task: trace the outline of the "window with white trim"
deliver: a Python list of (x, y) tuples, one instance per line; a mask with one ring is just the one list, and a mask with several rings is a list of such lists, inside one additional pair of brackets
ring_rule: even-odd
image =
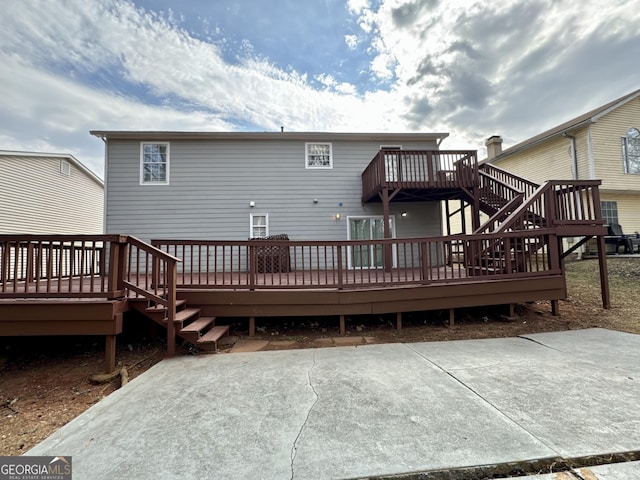
[(332, 150), (332, 143), (305, 143), (305, 167), (308, 169), (332, 169), (333, 165)]
[(141, 142), (141, 153), (140, 184), (169, 184), (169, 174), (170, 152), (169, 143), (153, 143)]
[(269, 235), (269, 229), (268, 214), (250, 214), (250, 238), (261, 238), (265, 237)]
[(71, 172), (71, 166), (69, 162), (65, 160), (61, 160), (60, 163), (60, 172), (61, 174), (66, 176), (70, 176)]
[(628, 129), (626, 136), (621, 138), (622, 144), (622, 149), (625, 173), (636, 174), (640, 174), (640, 131), (636, 128), (633, 127)]
[(601, 201), (601, 206), (602, 214), (605, 225), (619, 224), (617, 205), (617, 201)]

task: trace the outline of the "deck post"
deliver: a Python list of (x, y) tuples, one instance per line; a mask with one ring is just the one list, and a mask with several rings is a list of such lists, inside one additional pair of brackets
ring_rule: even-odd
[(346, 333), (345, 316), (344, 315), (340, 315), (339, 321), (340, 325), (340, 333), (341, 335), (345, 335)]
[(167, 354), (170, 356), (174, 356), (176, 351), (176, 333), (175, 329), (176, 307), (177, 265), (175, 261), (169, 261), (167, 264), (169, 285), (167, 291), (168, 302), (167, 307)]
[(552, 315), (554, 316), (558, 316), (560, 315), (559, 306), (559, 300), (555, 299), (556, 300), (551, 300)]
[(255, 336), (255, 317), (251, 316), (250, 318), (249, 316), (249, 336), (251, 337)]
[(116, 356), (116, 335), (105, 335), (105, 373), (110, 373), (114, 371), (116, 364), (115, 360)]
[(598, 247), (599, 269), (601, 290), (602, 304), (604, 309), (611, 309), (609, 286), (608, 281), (608, 275), (606, 255), (606, 251), (605, 240), (603, 236), (598, 236)]
[(455, 326), (455, 310), (454, 308), (450, 308), (449, 311), (449, 326), (451, 327)]
[(402, 322), (402, 312), (397, 312), (396, 318), (396, 322), (397, 330), (402, 330), (403, 327)]

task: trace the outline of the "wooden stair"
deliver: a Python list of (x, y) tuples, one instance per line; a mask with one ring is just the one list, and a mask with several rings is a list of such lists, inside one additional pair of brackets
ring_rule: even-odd
[[(215, 326), (215, 317), (205, 317), (201, 316), (201, 309), (197, 308), (188, 308), (185, 300), (176, 300), (176, 313), (174, 323), (176, 327), (176, 332), (178, 336), (204, 351), (212, 351), (214, 352), (218, 350), (218, 341), (223, 337), (227, 335), (229, 331), (229, 326), (225, 325)], [(167, 308), (162, 305), (150, 305), (148, 300), (143, 298), (129, 299), (129, 306), (133, 309), (141, 313), (156, 323), (166, 327), (167, 318)]]

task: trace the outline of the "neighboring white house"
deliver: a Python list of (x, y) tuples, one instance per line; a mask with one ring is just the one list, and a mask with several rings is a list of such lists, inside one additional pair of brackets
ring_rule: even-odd
[(0, 150), (0, 234), (103, 234), (104, 184), (100, 178), (70, 154), (64, 154), (6, 151)]

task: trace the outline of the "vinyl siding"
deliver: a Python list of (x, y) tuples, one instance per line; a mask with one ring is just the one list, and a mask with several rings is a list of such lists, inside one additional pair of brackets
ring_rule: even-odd
[[(551, 140), (524, 151), (515, 153), (494, 163), (498, 167), (537, 183), (541, 183), (547, 180), (558, 179), (572, 179), (571, 162), (570, 139), (561, 137), (556, 139)], [(581, 156), (582, 147), (578, 145), (578, 156)], [(580, 170), (582, 174), (582, 166)]]
[(640, 129), (640, 98), (636, 98), (605, 115), (592, 125), (592, 136), (596, 178), (602, 179), (603, 183), (602, 188), (609, 190), (634, 191), (640, 192), (640, 174), (624, 174), (624, 167), (621, 144), (621, 138), (625, 136), (627, 131), (631, 126)]
[(634, 232), (640, 232), (640, 192), (636, 193), (637, 194), (604, 193), (600, 196), (602, 201), (617, 201), (618, 216), (619, 222), (623, 229), (623, 232), (628, 235), (634, 234)]
[[(382, 215), (382, 204), (361, 204), (361, 174), (380, 148), (380, 144), (375, 142), (333, 141), (329, 135), (324, 141), (333, 143), (333, 169), (305, 169), (305, 140), (207, 141), (180, 140), (170, 141), (170, 185), (139, 185), (140, 141), (108, 140), (106, 232), (132, 234), (146, 241), (152, 238), (187, 239), (242, 240), (249, 237), (249, 214), (269, 214), (269, 234), (285, 233), (294, 240), (343, 240), (347, 238), (347, 216)], [(391, 213), (396, 215), (397, 237), (440, 235), (440, 206), (436, 203), (391, 204)], [(402, 144), (405, 149), (436, 149), (435, 144)], [(402, 211), (409, 213), (404, 219), (399, 216)], [(340, 220), (335, 219), (336, 212), (341, 214)], [(253, 200), (255, 207), (248, 206)]]
[(0, 160), (0, 189), (2, 200), (0, 204), (0, 233), (11, 234), (100, 234), (103, 230), (103, 187), (70, 162), (70, 175), (63, 175), (60, 171), (61, 157), (15, 156), (1, 155)]

